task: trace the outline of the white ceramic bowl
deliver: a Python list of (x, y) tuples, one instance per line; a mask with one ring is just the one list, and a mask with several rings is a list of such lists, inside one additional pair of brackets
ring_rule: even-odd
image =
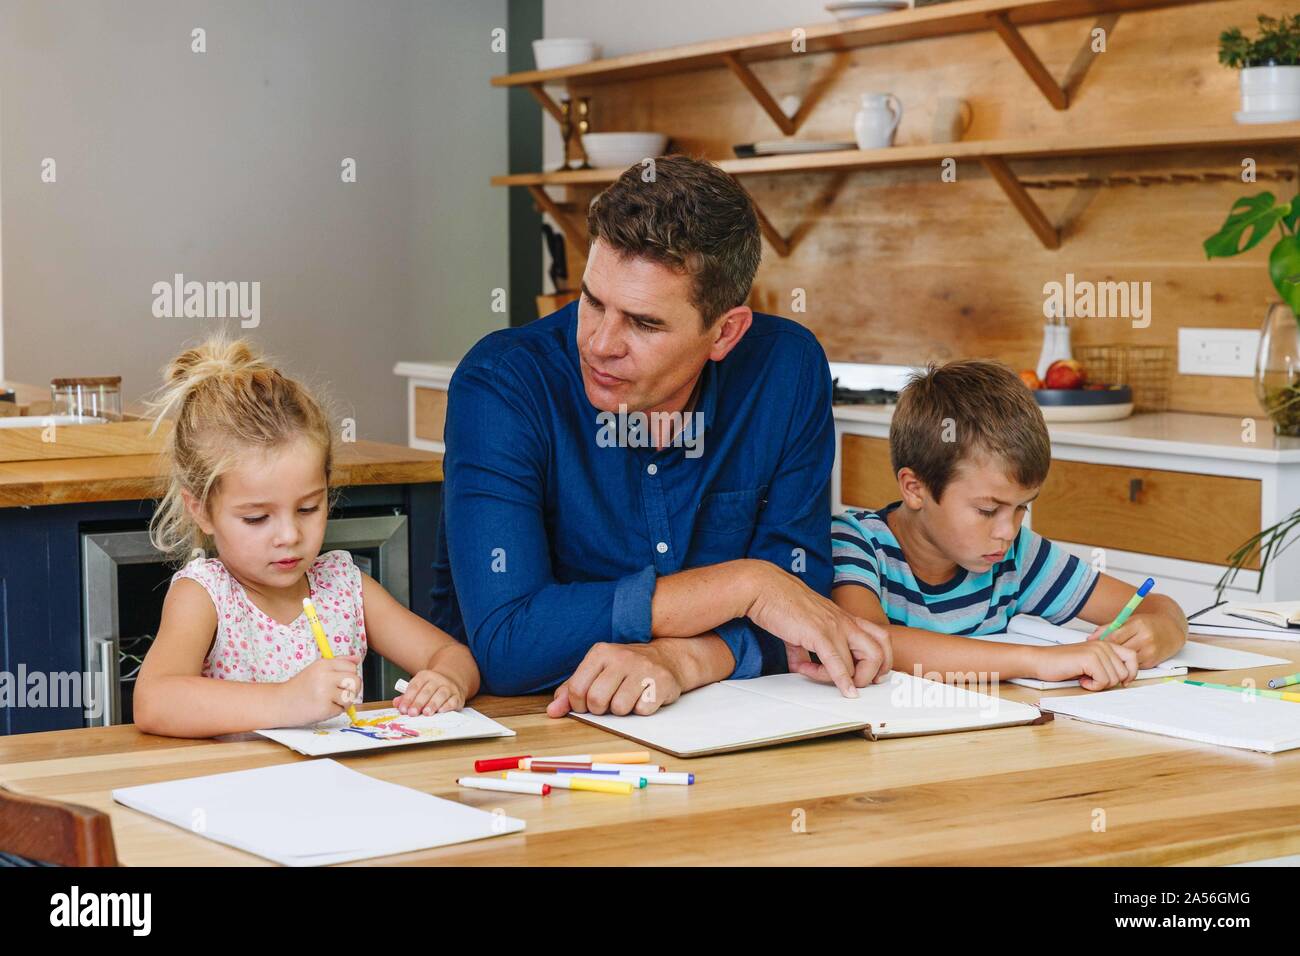
[(546, 38), (532, 41), (537, 70), (557, 69), (588, 62), (597, 59), (600, 54), (600, 46), (591, 40), (580, 38)]
[(644, 158), (651, 158), (661, 156), (667, 144), (667, 135), (649, 132), (607, 132), (582, 135), (582, 144), (591, 166), (625, 168), (641, 162)]

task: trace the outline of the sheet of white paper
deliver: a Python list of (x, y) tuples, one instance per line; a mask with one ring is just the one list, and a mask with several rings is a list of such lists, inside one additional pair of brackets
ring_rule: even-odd
[(318, 865), (371, 858), (454, 844), (524, 830), (524, 821), (486, 812), (412, 789), (375, 779), (326, 758), (114, 790), (111, 796), (120, 803), (210, 839), (289, 866)]
[(342, 714), (312, 727), (267, 729), (256, 732), (307, 756), (317, 756), (375, 750), (415, 744), (493, 737), (514, 736), (513, 730), (468, 707), (461, 711), (414, 717), (399, 716), (395, 708), (379, 709), (359, 712), (360, 719), (370, 721), (390, 714), (398, 717), (393, 723), (419, 735), (412, 737), (397, 729), (385, 730), (383, 726), (352, 727), (348, 715)]
[(1174, 664), (1193, 669), (1221, 671), (1251, 668), (1289, 663), (1287, 659), (1227, 648), (1191, 641), (1187, 641), (1182, 649), (1174, 656), (1163, 662), (1165, 665)]
[(1267, 752), (1278, 752), (1300, 747), (1300, 704), (1230, 691), (1199, 687), (1179, 682), (1169, 682), (1089, 694), (1048, 698), (1039, 703), (1043, 710), (1100, 724), (1231, 747)]
[(996, 684), (990, 689), (994, 694), (986, 694), (958, 686), (939, 683), (893, 670), (888, 681), (859, 689), (858, 698), (846, 698), (833, 686), (812, 681), (797, 674), (774, 675), (754, 680), (725, 682), (738, 688), (763, 697), (814, 709), (851, 721), (870, 724), (877, 736), (962, 729), (1032, 721), (1040, 715), (1034, 706), (996, 697)]

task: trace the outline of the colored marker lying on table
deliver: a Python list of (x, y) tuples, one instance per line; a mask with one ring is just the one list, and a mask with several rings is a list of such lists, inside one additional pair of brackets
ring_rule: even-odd
[(595, 763), (642, 764), (650, 762), (650, 754), (646, 751), (605, 753), (570, 755), (545, 755), (535, 759), (563, 763), (571, 763), (588, 764)]
[(553, 787), (548, 783), (540, 783), (532, 781), (516, 780), (507, 780), (488, 777), (463, 777), (456, 780), (459, 786), (474, 789), (540, 795), (548, 795)]
[(1233, 691), (1248, 695), (1253, 694), (1272, 699), (1278, 699), (1293, 702), (1300, 702), (1300, 693), (1291, 693), (1274, 690), (1259, 689), (1240, 685), (1229, 685), (1184, 679), (1179, 682), (1191, 685), (1212, 689)]
[(579, 775), (539, 774), (517, 771), (505, 771), (502, 776), (507, 780), (525, 780), (540, 783), (547, 783), (554, 787), (566, 789), (616, 794), (630, 794), (634, 788), (633, 784), (627, 780), (589, 779)]
[(1113, 632), (1124, 624), (1144, 598), (1154, 586), (1154, 579), (1148, 577), (1121, 610), (1114, 620), (1103, 630), (1098, 639), (1103, 641)]
[(1275, 689), (1283, 687), (1290, 686), (1300, 683), (1300, 673), (1278, 678), (1273, 678), (1268, 681), (1268, 686)]
[[(310, 623), (312, 631), (323, 659), (333, 659), (334, 655), (330, 646), (328, 640), (313, 603), (309, 598), (303, 598), (302, 603)], [(357, 723), (358, 717), (354, 706), (349, 704), (347, 708), (348, 715), (353, 724)]]
[(631, 768), (621, 771), (578, 769), (560, 769), (558, 774), (590, 774), (605, 775), (612, 774), (617, 777), (630, 780), (639, 778), (649, 784), (692, 785), (695, 781), (693, 773), (679, 772), (642, 772)]
[(517, 769), (544, 772), (565, 769), (583, 769), (620, 771), (625, 770), (639, 772), (643, 770), (653, 772), (662, 772), (665, 768), (656, 765), (646, 764), (600, 763), (570, 761), (558, 761), (547, 758), (521, 758)]

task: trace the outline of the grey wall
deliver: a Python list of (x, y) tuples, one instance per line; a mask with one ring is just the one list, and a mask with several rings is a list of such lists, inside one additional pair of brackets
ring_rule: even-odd
[[(151, 285), (181, 271), (188, 280), (261, 281), (261, 327), (245, 331), (296, 373), (327, 388), (344, 414), (355, 414), (360, 436), (405, 442), (405, 385), (391, 374), (394, 361), (458, 357), (483, 334), (506, 324), (506, 316), (491, 311), (491, 289), (508, 285), (506, 195), (487, 180), (506, 165), (506, 98), (488, 79), (505, 70), (505, 55), (490, 51), (491, 29), (507, 24), (503, 0), (0, 0), (0, 210), (5, 378), (39, 384), (56, 375), (121, 374), (128, 402), (155, 386), (160, 365), (215, 323), (238, 329), (238, 321), (153, 317)], [(358, 160), (358, 182), (340, 182), (342, 158)], [(191, 29), (207, 29), (207, 53), (191, 53)], [(57, 184), (40, 182), (44, 157), (57, 160)]]

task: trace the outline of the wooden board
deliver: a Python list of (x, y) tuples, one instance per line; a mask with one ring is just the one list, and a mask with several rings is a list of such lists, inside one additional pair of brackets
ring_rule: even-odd
[(80, 425), (52, 425), (44, 427), (18, 427), (0, 428), (0, 462), (14, 462), (133, 455), (159, 454), (163, 451), (173, 428), (171, 421), (165, 421), (151, 434), (153, 421), (118, 421)]

